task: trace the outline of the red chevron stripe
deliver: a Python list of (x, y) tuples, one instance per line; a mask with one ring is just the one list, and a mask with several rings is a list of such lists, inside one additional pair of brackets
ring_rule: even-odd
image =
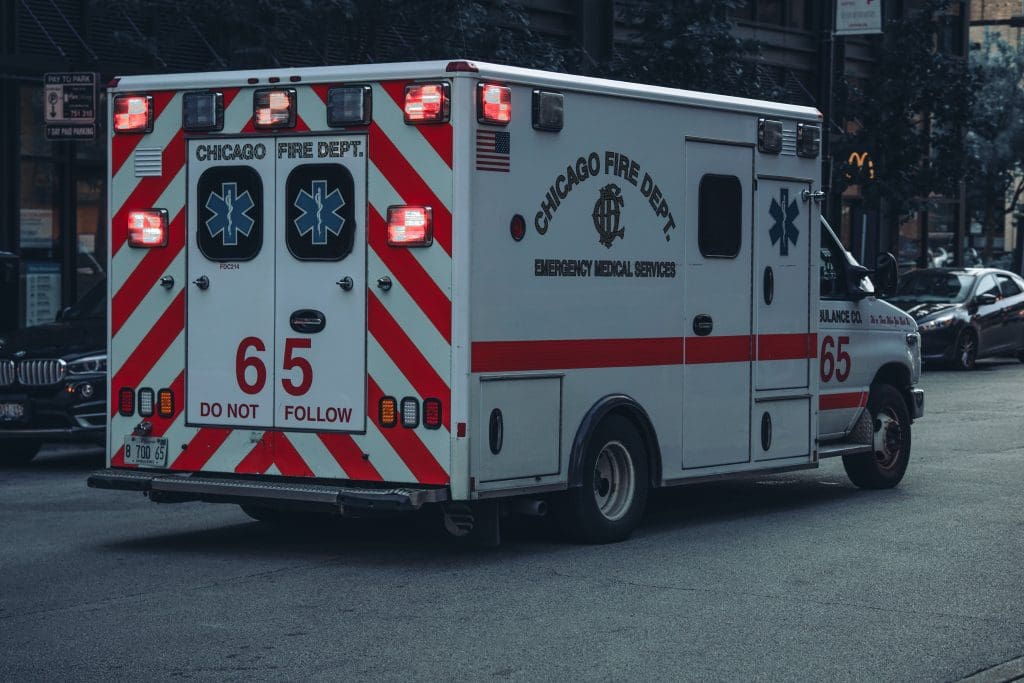
[(127, 320), (164, 274), (166, 270), (185, 246), (185, 223), (186, 217), (184, 209), (178, 213), (170, 223), (167, 247), (148, 249), (140, 262), (125, 280), (112, 298), (111, 307), (111, 335), (115, 336)]
[(317, 433), (319, 438), (350, 479), (357, 480), (382, 481), (382, 476), (368, 459), (364, 459), (362, 451), (350, 435), (335, 433)]
[(446, 484), (449, 480), (448, 476), (413, 430), (399, 427), (391, 428), (380, 427), (376, 408), (384, 394), (372, 377), (368, 375), (367, 379), (368, 399), (368, 415), (419, 483), (426, 484)]
[[(450, 122), (439, 125), (417, 125), (412, 127), (420, 133), (434, 149), (450, 169), (453, 162), (453, 130)], [(382, 87), (400, 108), (404, 112), (405, 90), (408, 81), (387, 81), (380, 83)]]
[[(452, 226), (451, 214), (413, 167), (376, 123), (372, 123), (369, 129), (369, 147), (370, 159), (407, 204), (420, 204), (433, 207), (434, 239), (450, 256), (451, 252)], [(384, 210), (388, 207), (378, 207)]]
[(400, 282), (405, 290), (444, 338), (451, 345), (451, 301), (407, 248), (388, 246), (386, 237), (387, 231), (386, 222), (377, 208), (370, 205), (368, 235), (371, 248)]
[(371, 293), (368, 299), (368, 323), (369, 331), (381, 346), (389, 357), (422, 398), (434, 397), (442, 400), (442, 412), (444, 427), (450, 431), (449, 413), (450, 391), (448, 384), (438, 374), (401, 327), (382, 304), (375, 294)]
[(184, 137), (184, 131), (179, 129), (162, 153), (163, 175), (156, 177), (141, 178), (135, 188), (114, 215), (111, 221), (111, 253), (115, 255), (126, 242), (128, 232), (127, 225), (128, 213), (133, 210), (152, 208), (174, 178), (183, 168), (186, 155)]
[(114, 376), (109, 387), (111, 415), (116, 411), (117, 405), (116, 396), (117, 388), (126, 387), (136, 388), (162, 356), (184, 328), (184, 291), (180, 291), (139, 345), (132, 352)]
[[(112, 132), (111, 149), (111, 177), (115, 176), (145, 136), (141, 134), (117, 134)], [(156, 123), (174, 95), (175, 91), (160, 91), (152, 93), (154, 110), (154, 123)]]
[(234, 471), (240, 474), (251, 474), (264, 475), (272, 465), (276, 466), (281, 475), (290, 476), (313, 477), (313, 473), (291, 443), (283, 433), (275, 431), (266, 431), (263, 437), (243, 459), (239, 462)]
[(274, 440), (274, 433), (269, 431), (264, 433), (260, 440), (254, 444), (252, 448), (246, 456), (239, 462), (234, 471), (237, 473), (250, 474), (264, 474), (273, 462)]
[(231, 429), (212, 428), (201, 428), (193, 437), (171, 465), (169, 469), (183, 471), (200, 471), (230, 435), (232, 431)]

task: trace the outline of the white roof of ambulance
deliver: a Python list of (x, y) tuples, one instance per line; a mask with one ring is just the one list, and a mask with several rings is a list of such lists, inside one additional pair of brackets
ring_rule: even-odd
[[(451, 77), (461, 72), (448, 72), (447, 66), (456, 61), (462, 61), (476, 68), (475, 77), (498, 80), (507, 83), (549, 87), (565, 91), (579, 91), (620, 96), (635, 99), (674, 103), (698, 107), (809, 120), (821, 119), (815, 108), (781, 103), (588, 77), (462, 60), (433, 61), (293, 68), (129, 76), (120, 78), (115, 90), (122, 91), (150, 89), (177, 90), (248, 84), (249, 79), (259, 79), (255, 85), (265, 86), (295, 87), (297, 83), (288, 82), (290, 77), (299, 76), (302, 84), (337, 82), (348, 79), (375, 81)], [(268, 81), (275, 76), (281, 80), (273, 84)]]

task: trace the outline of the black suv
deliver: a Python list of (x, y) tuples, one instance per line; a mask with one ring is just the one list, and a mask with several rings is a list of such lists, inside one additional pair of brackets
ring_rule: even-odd
[(0, 336), (0, 464), (26, 463), (35, 457), (44, 441), (74, 441), (100, 444), (104, 442), (106, 418), (107, 359), (105, 348), (106, 283), (101, 281), (91, 288), (76, 305), (63, 310), (57, 322), (25, 328)]

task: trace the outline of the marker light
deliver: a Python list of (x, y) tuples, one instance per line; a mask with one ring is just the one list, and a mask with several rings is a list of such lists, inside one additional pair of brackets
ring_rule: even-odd
[(420, 83), (407, 85), (405, 89), (404, 110), (404, 119), (406, 123), (440, 123), (448, 121), (450, 110), (450, 87), (448, 83)]
[(327, 107), (327, 122), (330, 127), (361, 126), (369, 125), (371, 121), (371, 87), (367, 85), (332, 87), (328, 92), (326, 107)]
[(510, 222), (510, 233), (513, 240), (517, 242), (522, 240), (526, 233), (526, 225), (524, 217), (520, 213), (513, 216)]
[(390, 246), (424, 247), (432, 245), (432, 207), (420, 206), (390, 206), (387, 212), (388, 229), (387, 242)]
[(256, 90), (254, 94), (254, 126), (259, 129), (291, 128), (295, 126), (296, 114), (296, 90), (292, 88), (284, 89), (264, 89)]
[(128, 242), (130, 247), (163, 247), (167, 245), (168, 231), (168, 212), (163, 209), (149, 209), (142, 211), (131, 211), (128, 216)]
[(557, 132), (562, 130), (564, 123), (564, 99), (562, 93), (534, 90), (532, 96), (532, 125), (534, 129), (544, 131)]
[(219, 92), (196, 91), (184, 93), (182, 101), (182, 111), (183, 129), (190, 131), (220, 131), (223, 127), (223, 94)]
[(782, 140), (783, 126), (781, 121), (771, 120), (762, 118), (758, 120), (758, 148), (762, 153), (775, 154), (780, 154), (782, 147)]
[(440, 399), (434, 398), (428, 398), (423, 401), (423, 425), (428, 429), (439, 429), (442, 424), (442, 405)]
[(480, 83), (477, 88), (478, 94), (477, 120), (481, 123), (506, 126), (511, 118), (511, 88), (500, 85)]
[(153, 98), (149, 95), (119, 95), (114, 97), (114, 130), (118, 133), (148, 133), (152, 131), (153, 125)]
[(135, 393), (133, 389), (129, 387), (123, 387), (119, 389), (118, 396), (118, 411), (121, 416), (129, 416), (133, 415), (135, 406)]
[(139, 389), (138, 394), (138, 414), (143, 417), (150, 417), (154, 414), (155, 406), (155, 393), (153, 389), (147, 387)]
[(157, 410), (160, 417), (172, 417), (174, 413), (174, 396), (172, 390), (168, 388), (162, 388), (157, 394), (158, 403)]
[(817, 125), (798, 123), (797, 128), (797, 152), (798, 156), (809, 158), (816, 158), (820, 152), (821, 132), (821, 128)]
[(402, 427), (409, 429), (413, 429), (419, 426), (419, 401), (414, 397), (404, 397), (401, 401), (401, 411)]
[(380, 399), (378, 408), (379, 423), (381, 427), (391, 428), (397, 425), (397, 403), (395, 397), (385, 396)]

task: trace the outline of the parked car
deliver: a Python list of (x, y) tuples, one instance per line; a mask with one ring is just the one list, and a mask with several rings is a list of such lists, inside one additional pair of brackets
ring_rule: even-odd
[(1008, 271), (989, 268), (934, 268), (912, 271), (901, 278), (895, 295), (888, 300), (915, 318), (921, 335), (923, 360), (948, 362), (964, 370), (975, 368), (976, 359), (986, 357), (1015, 357), (1024, 362), (1024, 279)]
[(105, 344), (106, 282), (101, 280), (87, 292), (76, 305), (63, 310), (56, 322), (21, 329), (0, 337), (0, 464), (28, 463), (35, 456), (45, 441), (104, 443), (105, 427), (107, 362)]

